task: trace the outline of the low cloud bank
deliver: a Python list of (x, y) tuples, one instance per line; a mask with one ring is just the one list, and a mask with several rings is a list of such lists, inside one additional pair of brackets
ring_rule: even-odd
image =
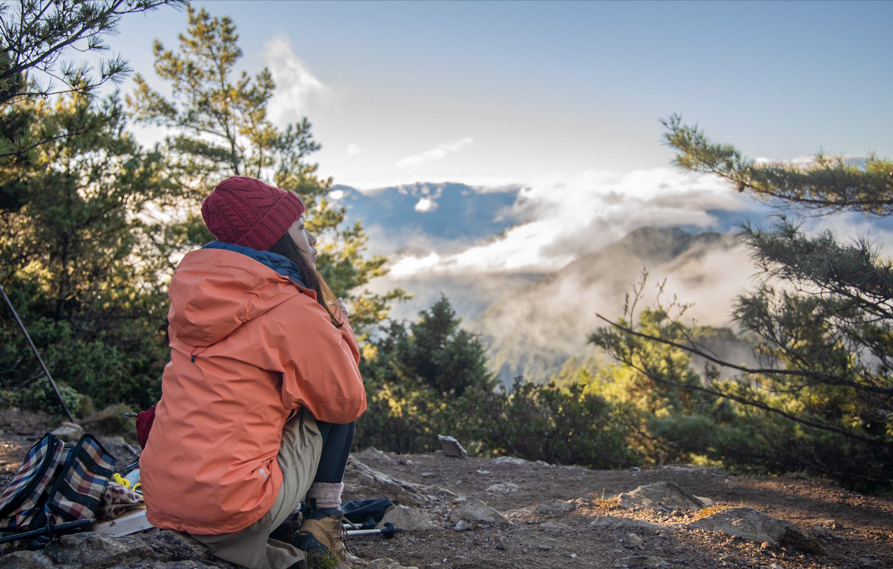
[(433, 253), (420, 257), (408, 256), (396, 261), (390, 274), (397, 279), (428, 272), (441, 273), (528, 271), (550, 272), (559, 269), (578, 258), (619, 239), (638, 227), (653, 226), (685, 226), (703, 229), (715, 228), (719, 222), (713, 211), (742, 212), (755, 208), (752, 201), (730, 189), (728, 185), (712, 176), (687, 174), (668, 168), (621, 173), (587, 172), (575, 178), (550, 180), (522, 189), (514, 211), (525, 222), (486, 242), (452, 254)]

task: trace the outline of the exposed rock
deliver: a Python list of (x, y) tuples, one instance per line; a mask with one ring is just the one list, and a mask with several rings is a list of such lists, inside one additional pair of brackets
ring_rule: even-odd
[(141, 539), (129, 536), (115, 537), (93, 532), (75, 534), (62, 536), (58, 542), (51, 543), (44, 552), (56, 563), (60, 565), (73, 565), (77, 567), (88, 567), (98, 569), (124, 566), (142, 559), (154, 559), (154, 551)]
[(541, 514), (560, 514), (574, 511), (575, 507), (573, 504), (562, 500), (553, 500), (536, 505), (536, 511)]
[(666, 528), (660, 525), (642, 520), (632, 519), (610, 516), (603, 516), (596, 519), (590, 523), (591, 527), (597, 529), (614, 529), (637, 528), (652, 530), (667, 530), (672, 528)]
[(450, 436), (438, 435), (438, 439), (445, 456), (457, 458), (464, 458), (467, 456), (467, 452), (455, 438)]
[(126, 446), (128, 444), (124, 437), (120, 436), (104, 436), (99, 438), (101, 444), (106, 448), (115, 446), (122, 447)]
[(371, 569), (418, 569), (416, 566), (404, 566), (389, 558), (381, 558), (370, 562), (365, 566)]
[(43, 551), (16, 551), (0, 557), (0, 569), (108, 569), (112, 568), (133, 569), (232, 569), (232, 565), (214, 558), (205, 546), (178, 532), (153, 530), (148, 532), (131, 536), (113, 536), (92, 532), (79, 533), (61, 536), (58, 540), (50, 542)]
[(620, 506), (629, 509), (637, 507), (646, 509), (667, 511), (676, 510), (694, 510), (703, 508), (704, 504), (699, 499), (672, 483), (666, 482), (659, 482), (652, 484), (641, 486), (628, 493), (621, 493), (618, 497)]
[(653, 556), (646, 556), (642, 561), (642, 566), (648, 569), (662, 569), (670, 566), (669, 562), (661, 558)]
[(207, 547), (179, 532), (163, 530), (156, 533), (147, 533), (142, 539), (153, 551), (156, 558), (163, 561), (179, 561), (191, 559), (213, 559)]
[(826, 527), (822, 526), (815, 526), (810, 530), (810, 534), (814, 537), (822, 539), (837, 540), (842, 539), (840, 535), (836, 534)]
[(0, 569), (51, 569), (57, 566), (48, 557), (41, 552), (29, 551), (17, 551), (0, 557)]
[(438, 529), (438, 526), (431, 522), (427, 515), (421, 510), (397, 505), (387, 511), (378, 527), (383, 527), (384, 523), (389, 523), (398, 528), (408, 531), (425, 531), (434, 529)]
[(85, 433), (83, 428), (80, 424), (64, 421), (51, 433), (64, 442), (76, 442)]
[(711, 507), (715, 505), (715, 502), (711, 498), (699, 496), (695, 496), (696, 499), (702, 503), (703, 507)]
[(499, 482), (488, 487), (486, 490), (487, 493), (508, 495), (513, 494), (517, 492), (519, 488), (516, 484), (505, 482)]
[(458, 532), (466, 531), (470, 529), (471, 529), (471, 527), (469, 523), (464, 520), (459, 520), (454, 527), (454, 530)]
[(344, 500), (363, 499), (373, 496), (381, 496), (388, 497), (397, 504), (419, 506), (443, 497), (455, 498), (457, 496), (448, 490), (438, 487), (431, 487), (399, 480), (377, 471), (369, 467), (352, 456), (348, 461), (344, 477), (345, 487)]
[(377, 460), (389, 463), (394, 462), (394, 459), (389, 456), (385, 453), (373, 447), (370, 447), (360, 452), (352, 455), (356, 458), (366, 462), (373, 462)]
[(502, 456), (497, 458), (493, 459), (493, 463), (496, 464), (524, 465), (530, 462), (522, 458), (506, 456)]
[(690, 528), (698, 528), (721, 532), (730, 535), (757, 542), (768, 542), (772, 544), (778, 543), (787, 538), (787, 534), (794, 533), (800, 534), (788, 522), (769, 516), (751, 508), (744, 507), (730, 509), (719, 512), (686, 525)]
[(555, 533), (561, 533), (571, 530), (569, 525), (558, 522), (547, 521), (539, 525), (540, 531)]
[(508, 525), (508, 521), (502, 514), (479, 500), (469, 498), (451, 511), (448, 518), (451, 522), (457, 522), (461, 520), (469, 522), (482, 522), (500, 525)]
[(633, 533), (627, 533), (623, 539), (624, 547), (632, 549), (639, 548), (644, 545), (644, 540), (639, 536)]

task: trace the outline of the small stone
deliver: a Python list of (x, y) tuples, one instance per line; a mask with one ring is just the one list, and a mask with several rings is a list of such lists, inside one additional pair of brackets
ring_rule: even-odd
[(425, 472), (421, 473), (421, 475), (422, 478), (433, 478), (437, 476), (436, 473), (432, 472)]
[(498, 543), (495, 545), (495, 549), (500, 550), (505, 550), (505, 546), (502, 543)]
[(438, 439), (442, 450), (445, 456), (456, 458), (464, 458), (467, 456), (467, 452), (455, 438), (450, 436), (438, 435)]
[(640, 509), (663, 510), (672, 512), (674, 510), (696, 510), (703, 507), (703, 503), (695, 497), (673, 483), (665, 482), (660, 482), (652, 484), (641, 486), (628, 493), (621, 493), (618, 497), (618, 503), (621, 507), (635, 511)]
[(570, 526), (566, 524), (555, 522), (547, 521), (540, 524), (539, 529), (543, 531), (555, 533), (561, 533), (566, 532), (570, 530)]
[(52, 434), (65, 442), (76, 442), (84, 434), (84, 430), (82, 426), (76, 423), (64, 421), (56, 429), (52, 431)]
[(796, 530), (787, 522), (767, 515), (748, 507), (740, 507), (722, 511), (700, 519), (685, 526), (690, 529), (700, 529), (720, 532), (762, 544), (765, 542), (771, 545), (778, 542), (788, 532), (791, 536)]
[(574, 511), (575, 507), (573, 504), (562, 500), (553, 500), (537, 505), (536, 511), (542, 514), (556, 514), (567, 513)]
[(122, 447), (128, 444), (122, 436), (110, 436), (108, 437), (101, 437), (100, 440), (103, 445), (107, 447), (114, 446), (118, 446)]
[(473, 499), (469, 499), (464, 503), (459, 505), (450, 512), (448, 517), (450, 521), (455, 521), (463, 520), (471, 522), (480, 522), (496, 524), (502, 526), (508, 525), (508, 520), (499, 512), (479, 500)]
[(496, 494), (500, 494), (507, 495), (516, 493), (520, 489), (516, 484), (505, 482), (501, 482), (489, 486), (486, 490), (487, 493)]
[(624, 538), (623, 542), (625, 548), (632, 549), (637, 548), (644, 545), (644, 540), (636, 534), (632, 533), (628, 533)]
[(713, 499), (706, 497), (699, 496), (695, 496), (703, 505), (705, 507), (711, 507), (715, 505), (715, 501)]
[(506, 456), (502, 456), (492, 460), (493, 464), (503, 464), (520, 465), (524, 465), (530, 462), (521, 458)]
[[(385, 454), (385, 453), (373, 447), (370, 447), (360, 452), (354, 454), (354, 456), (365, 462), (373, 462), (377, 460), (385, 462), (392, 463), (393, 459)], [(399, 462), (402, 464), (406, 461), (401, 459)]]
[(552, 546), (551, 546), (544, 544), (540, 544), (539, 546), (538, 544), (538, 549), (542, 551), (548, 551), (552, 549)]
[(578, 556), (577, 554), (573, 553), (568, 556), (572, 559), (576, 559)]
[(386, 523), (390, 523), (394, 526), (407, 531), (426, 531), (436, 529), (439, 527), (432, 523), (424, 511), (420, 509), (412, 508), (400, 505), (395, 505), (386, 512), (379, 525), (382, 526)]
[(458, 532), (466, 531), (470, 529), (471, 528), (470, 524), (463, 520), (459, 520), (454, 527), (454, 530)]
[(478, 469), (476, 472), (481, 475), (487, 475), (491, 474), (491, 471), (483, 469)]

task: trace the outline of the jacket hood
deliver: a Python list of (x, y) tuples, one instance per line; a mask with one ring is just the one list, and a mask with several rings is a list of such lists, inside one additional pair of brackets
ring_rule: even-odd
[(225, 338), (240, 326), (263, 315), (297, 294), (308, 294), (315, 299), (315, 292), (305, 287), (298, 267), (285, 257), (274, 253), (257, 251), (249, 248), (213, 241), (200, 250), (187, 254), (176, 269), (169, 291), (171, 302), (168, 318), (172, 336), (192, 346), (203, 347), (212, 345)]

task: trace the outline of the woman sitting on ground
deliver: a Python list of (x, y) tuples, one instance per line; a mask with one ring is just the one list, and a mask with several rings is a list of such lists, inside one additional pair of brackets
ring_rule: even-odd
[[(341, 495), (343, 474), (354, 435), (354, 421), (366, 410), (366, 397), (358, 367), (359, 351), (344, 308), (315, 268), (316, 240), (304, 226), (304, 204), (297, 195), (250, 178), (232, 177), (219, 184), (202, 205), (203, 220), (217, 240), (185, 256), (177, 268), (170, 286), (169, 328), (171, 357), (162, 377), (162, 396), (140, 465), (148, 518), (153, 526), (185, 532), (208, 546), (218, 558), (254, 569), (301, 567), (303, 556), (294, 546), (311, 555), (331, 555), (343, 560)], [(286, 530), (303, 500), (307, 503), (298, 535)]]

